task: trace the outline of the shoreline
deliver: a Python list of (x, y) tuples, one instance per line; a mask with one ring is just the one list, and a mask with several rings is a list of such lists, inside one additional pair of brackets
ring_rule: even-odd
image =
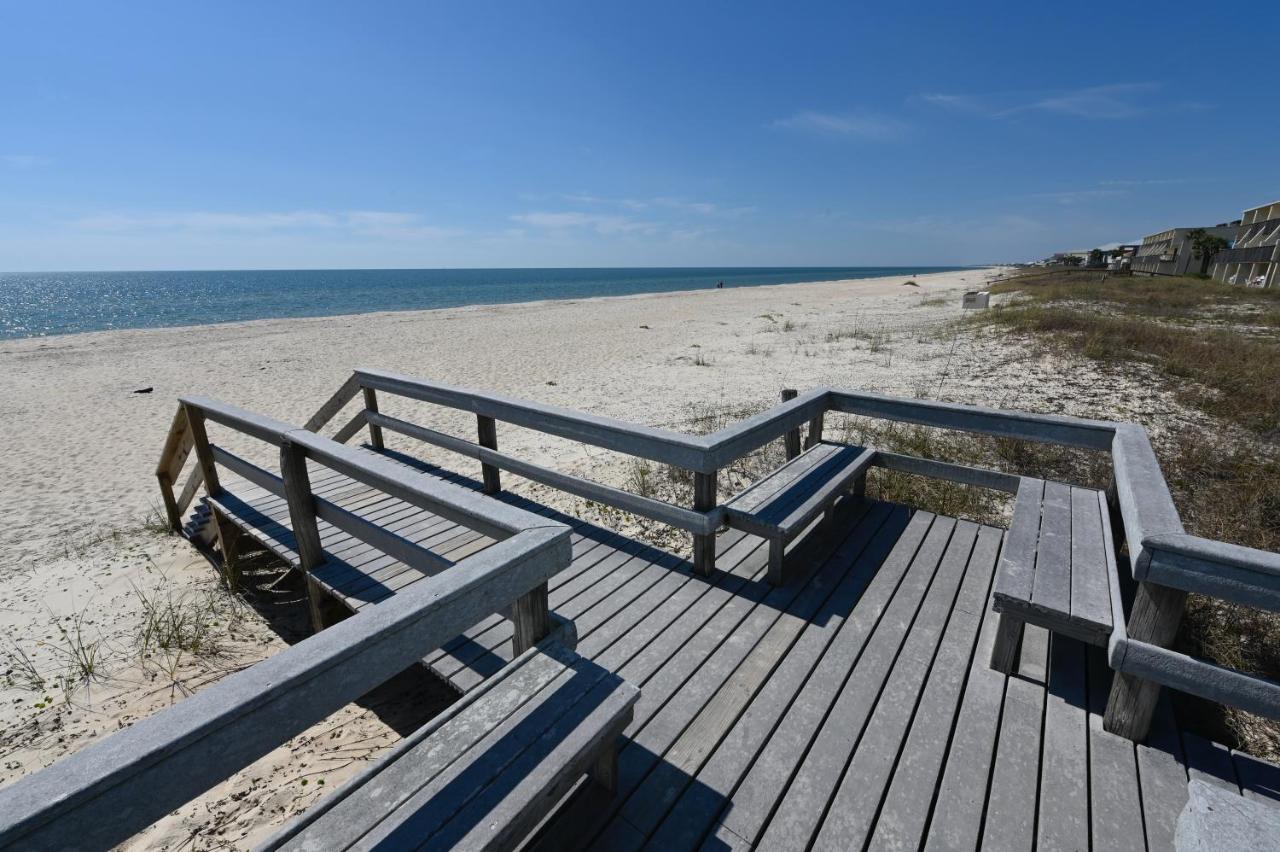
[[(967, 273), (981, 273), (1004, 268), (996, 266), (975, 266), (920, 273), (816, 280), (779, 283), (731, 285), (724, 288), (708, 288), (648, 291), (633, 293), (511, 301), (480, 302), (429, 308), (401, 308), (330, 314), (315, 314), (247, 319), (218, 320), (205, 323), (111, 328), (0, 338), (0, 347), (16, 342), (40, 340), (50, 341), (85, 335), (109, 335), (133, 332), (174, 332), (216, 326), (243, 326), (260, 323), (348, 319), (403, 314), (424, 314), (442, 311), (584, 303), (602, 300), (615, 300), (670, 296), (684, 296), (721, 290), (732, 291), (826, 285), (849, 285), (868, 282), (879, 282), (897, 278), (918, 279)], [(297, 270), (302, 272), (327, 270)]]

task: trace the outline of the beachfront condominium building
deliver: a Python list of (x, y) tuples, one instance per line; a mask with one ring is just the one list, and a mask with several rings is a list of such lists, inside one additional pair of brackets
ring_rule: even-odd
[(1280, 201), (1246, 210), (1243, 215), (1238, 235), (1231, 249), (1222, 251), (1214, 257), (1213, 276), (1217, 281), (1248, 286), (1280, 287)]
[[(1145, 237), (1132, 260), (1131, 268), (1136, 273), (1146, 273), (1156, 275), (1187, 275), (1201, 272), (1200, 260), (1188, 235), (1197, 228), (1173, 228)], [(1207, 234), (1220, 237), (1230, 243), (1236, 238), (1238, 230), (1236, 225), (1221, 224), (1216, 226), (1202, 228)]]

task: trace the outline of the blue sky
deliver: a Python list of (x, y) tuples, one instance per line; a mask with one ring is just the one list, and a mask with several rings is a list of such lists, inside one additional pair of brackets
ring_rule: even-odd
[(1280, 105), (1262, 34), (1280, 32), (1280, 4), (1259, 3), (1216, 10), (1211, 4), (990, 4), (522, 3), (49, 3), (0, 6), (0, 270), (505, 266), (960, 264), (1036, 258), (1053, 251), (1131, 239), (1168, 227), (1217, 223), (1280, 196)]

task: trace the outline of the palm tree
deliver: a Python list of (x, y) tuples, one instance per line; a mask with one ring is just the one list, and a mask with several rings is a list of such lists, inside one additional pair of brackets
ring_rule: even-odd
[(1191, 242), (1195, 255), (1200, 261), (1199, 273), (1203, 275), (1207, 273), (1208, 268), (1214, 256), (1223, 250), (1229, 247), (1229, 243), (1219, 236), (1208, 234), (1206, 230), (1202, 228), (1190, 230), (1187, 235)]

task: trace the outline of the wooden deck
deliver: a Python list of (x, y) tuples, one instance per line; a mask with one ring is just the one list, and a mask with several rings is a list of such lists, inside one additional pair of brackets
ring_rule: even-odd
[[(763, 540), (733, 532), (719, 537), (717, 571), (710, 579), (694, 575), (686, 561), (609, 531), (574, 521), (573, 564), (550, 582), (550, 607), (576, 623), (579, 651), (642, 689), (620, 753), (620, 790), (612, 798), (583, 783), (543, 825), (533, 844), (539, 848), (977, 849), (1169, 849), (1189, 777), (1207, 778), (1257, 796), (1280, 797), (1278, 770), (1177, 729), (1166, 705), (1147, 744), (1137, 745), (1101, 730), (1110, 672), (1099, 649), (1028, 626), (1016, 673), (1006, 677), (987, 667), (996, 621), (989, 607), (993, 573), (1005, 531), (893, 505), (852, 499), (841, 504), (830, 527), (798, 541), (788, 582), (777, 588), (766, 584), (767, 550)], [(315, 491), (455, 559), (485, 546), (488, 540), (334, 476), (314, 483)], [(322, 541), (340, 560), (316, 576), (352, 610), (376, 603), (422, 576), (321, 524)], [(426, 658), (427, 664), (461, 691), (470, 689), (511, 658), (510, 623), (494, 616)], [(292, 547), (284, 502), (237, 482), (243, 503), (222, 507), (286, 558)], [(552, 515), (516, 496), (499, 498)]]

